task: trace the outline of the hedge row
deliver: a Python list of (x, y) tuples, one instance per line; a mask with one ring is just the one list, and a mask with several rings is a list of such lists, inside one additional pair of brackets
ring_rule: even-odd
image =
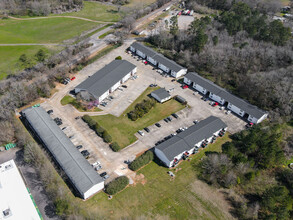
[(101, 137), (106, 143), (110, 143), (112, 140), (112, 138), (106, 130), (102, 127), (94, 120), (88, 115), (84, 115), (82, 118), (88, 125), (89, 127), (95, 131), (97, 135)]
[(152, 109), (152, 107), (154, 107), (156, 103), (155, 99), (152, 98), (152, 99), (143, 100), (142, 102), (135, 105), (135, 109), (131, 111), (128, 113), (128, 117), (133, 121), (136, 121), (137, 119), (142, 117)]
[(109, 183), (105, 186), (105, 192), (108, 194), (113, 195), (119, 192), (125, 188), (129, 183), (129, 179), (125, 176), (122, 176), (118, 177)]
[(148, 151), (146, 152), (134, 160), (129, 166), (130, 169), (134, 171), (138, 170), (138, 169), (147, 164), (154, 159), (154, 155), (152, 151)]

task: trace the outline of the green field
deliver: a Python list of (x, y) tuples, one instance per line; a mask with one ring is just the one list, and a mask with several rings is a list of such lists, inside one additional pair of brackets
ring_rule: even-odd
[[(81, 11), (77, 12), (67, 13), (62, 14), (62, 16), (73, 16), (85, 18), (94, 20), (98, 21), (111, 22), (116, 22), (121, 18), (121, 14), (118, 11), (116, 6), (112, 6), (104, 4), (97, 2), (88, 2), (84, 1), (84, 7)], [(57, 15), (50, 15), (53, 16), (59, 16)]]
[(0, 48), (0, 80), (4, 78), (9, 74), (13, 74), (18, 70), (17, 63), (20, 56), (20, 55), (25, 54), (29, 57), (33, 57), (37, 52), (40, 49), (42, 49), (51, 54), (57, 51), (61, 50), (61, 47), (52, 46), (48, 47), (42, 46), (3, 46), (1, 47)]
[(132, 121), (128, 118), (127, 113), (132, 110), (133, 110), (135, 105), (140, 102), (144, 99), (148, 99), (147, 95), (157, 88), (153, 88), (149, 87), (122, 113), (120, 117), (117, 117), (109, 114), (107, 115), (97, 116), (91, 117), (96, 121), (104, 128), (109, 132), (113, 139), (115, 141), (119, 144), (122, 149), (137, 140), (134, 134), (138, 131), (159, 121), (173, 113), (178, 111), (184, 108), (184, 106), (178, 102), (172, 99), (162, 104), (158, 103), (155, 106), (152, 110), (141, 118), (136, 121)]
[(75, 207), (79, 207), (81, 211), (86, 211), (92, 218), (111, 219), (224, 219), (222, 220), (232, 219), (228, 211), (229, 207), (225, 201), (222, 195), (213, 188), (202, 182), (197, 179), (197, 174), (196, 165), (204, 155), (205, 151), (221, 151), (221, 145), (230, 140), (227, 134), (222, 138), (219, 138), (214, 144), (210, 144), (207, 148), (201, 149), (199, 153), (191, 157), (191, 162), (185, 161), (178, 165), (178, 171), (171, 170), (176, 175), (175, 179), (171, 179), (167, 172), (169, 169), (161, 166), (154, 162), (152, 162), (137, 172), (137, 176), (142, 178), (135, 180), (135, 184), (131, 185), (121, 192), (116, 195), (109, 201), (105, 193), (101, 192), (84, 202), (77, 198), (73, 198), (71, 193), (67, 194), (71, 202), (74, 202)]
[(145, 7), (155, 2), (155, 0), (130, 0), (130, 3), (125, 6), (130, 7), (140, 6)]
[(29, 43), (60, 43), (64, 40), (69, 39), (80, 34), (84, 31), (91, 29), (98, 25), (97, 23), (69, 18), (50, 18), (46, 19), (26, 20), (15, 20), (9, 19), (0, 21), (0, 44)]

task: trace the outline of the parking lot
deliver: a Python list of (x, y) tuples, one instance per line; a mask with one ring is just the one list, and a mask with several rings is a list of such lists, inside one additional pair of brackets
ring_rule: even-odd
[[(244, 129), (246, 123), (235, 115), (231, 114), (225, 114), (225, 110), (220, 110), (219, 106), (214, 107), (209, 105), (209, 101), (203, 101), (201, 95), (189, 88), (183, 89), (181, 84), (171, 79), (174, 78), (162, 76), (150, 65), (146, 65), (138, 58), (126, 53), (125, 50), (132, 42), (128, 42), (82, 70), (81, 72), (76, 75), (76, 79), (65, 86), (59, 86), (59, 91), (52, 97), (41, 104), (46, 110), (53, 109), (52, 118), (61, 117), (63, 124), (59, 127), (64, 129), (65, 134), (71, 139), (75, 146), (81, 145), (84, 147), (79, 151), (88, 150), (90, 153), (89, 163), (93, 164), (97, 160), (101, 162), (102, 168), (98, 172), (107, 172), (110, 177), (106, 182), (120, 175), (127, 175), (134, 178), (134, 173), (128, 169), (124, 161), (132, 160), (139, 154), (150, 148), (154, 147), (156, 143), (165, 137), (176, 132), (180, 127), (188, 127), (192, 125), (194, 120), (201, 120), (213, 115), (222, 119), (228, 126), (228, 132), (234, 133)], [(144, 137), (136, 133), (137, 141), (119, 152), (114, 152), (110, 149), (108, 144), (104, 143), (102, 139), (80, 119), (75, 118), (84, 114), (95, 115), (111, 114), (118, 116), (151, 84), (156, 84), (170, 91), (171, 96), (179, 95), (186, 99), (189, 107), (184, 109), (177, 113), (180, 118), (174, 119), (168, 123), (163, 120), (159, 122), (161, 126), (160, 128), (154, 125), (149, 126), (150, 132), (144, 131)], [(100, 112), (88, 112), (90, 113), (79, 112), (70, 105), (62, 106), (59, 101), (71, 90), (90, 75), (94, 74), (95, 72), (120, 55), (124, 59), (129, 61), (137, 66), (137, 78), (128, 80), (125, 84), (127, 88), (121, 87), (110, 95), (114, 98), (106, 100), (107, 104), (105, 107), (98, 106), (104, 111)]]

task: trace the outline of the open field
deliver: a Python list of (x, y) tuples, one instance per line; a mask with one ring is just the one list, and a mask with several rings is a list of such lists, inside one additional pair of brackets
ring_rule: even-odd
[[(121, 14), (117, 11), (117, 7), (104, 4), (97, 2), (88, 2), (84, 1), (84, 7), (81, 11), (77, 12), (67, 13), (62, 14), (62, 16), (73, 16), (85, 18), (94, 20), (98, 21), (111, 22), (116, 22), (121, 18)], [(51, 16), (55, 16), (54, 15), (51, 15)], [(59, 15), (55, 15), (56, 16), (58, 16)]]
[(57, 51), (61, 50), (61, 47), (53, 46), (3, 46), (1, 47), (0, 48), (0, 80), (4, 78), (9, 74), (14, 74), (14, 72), (18, 70), (17, 65), (16, 65), (20, 56), (25, 53), (29, 58), (31, 58), (37, 53), (39, 49), (43, 49), (44, 50), (49, 54), (51, 54)]
[(157, 88), (154, 88), (149, 87), (128, 107), (120, 117), (117, 117), (110, 114), (101, 116), (94, 116), (93, 119), (97, 121), (100, 125), (106, 129), (112, 137), (114, 142), (115, 141), (123, 148), (134, 142), (137, 139), (134, 135), (137, 131), (155, 123), (155, 122), (159, 121), (173, 113), (178, 111), (184, 108), (180, 103), (172, 99), (162, 104), (157, 103), (154, 108), (150, 110), (150, 112), (145, 115), (141, 118), (136, 121), (132, 121), (128, 118), (127, 113), (132, 110), (133, 110), (135, 105), (140, 102), (144, 99), (148, 99), (147, 95)]
[(0, 34), (0, 43), (4, 44), (15, 43), (60, 43), (64, 40), (69, 39), (80, 34), (84, 31), (91, 29), (98, 25), (97, 23), (74, 19), (68, 18), (50, 18), (48, 19), (24, 20), (15, 20), (9, 19), (0, 21), (0, 27), (1, 25)]
[(130, 3), (124, 6), (128, 7), (132, 7), (137, 6), (146, 7), (146, 6), (151, 4), (155, 2), (155, 0), (130, 0)]
[(76, 101), (76, 99), (68, 95), (67, 95), (63, 97), (61, 101), (61, 104), (64, 105), (70, 104), (75, 107), (78, 111), (83, 112), (95, 112), (102, 111), (102, 110), (96, 107), (91, 109), (86, 109), (88, 108), (84, 107)]

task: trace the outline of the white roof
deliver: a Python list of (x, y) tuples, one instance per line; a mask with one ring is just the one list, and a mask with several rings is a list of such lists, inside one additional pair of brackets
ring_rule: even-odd
[[(0, 220), (21, 220), (19, 219), (28, 220), (39, 220), (41, 219), (31, 198), (17, 167), (13, 160), (0, 164)], [(10, 215), (4, 217), (4, 210), (10, 210)]]

